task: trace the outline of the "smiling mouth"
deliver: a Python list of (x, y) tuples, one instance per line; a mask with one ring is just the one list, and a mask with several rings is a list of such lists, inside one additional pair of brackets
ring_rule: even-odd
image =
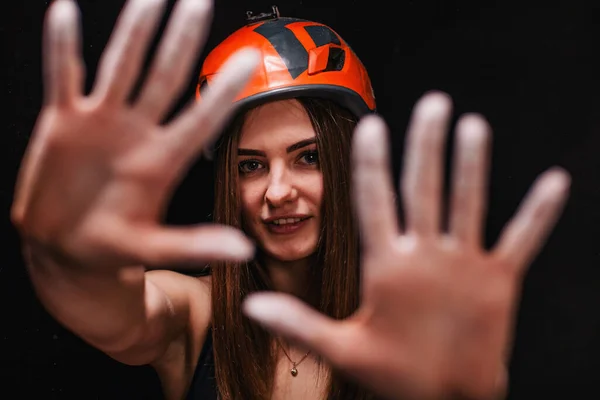
[(298, 223), (302, 221), (306, 220), (311, 217), (304, 217), (302, 218), (283, 218), (274, 220), (267, 223), (268, 224), (280, 226), (297, 224)]

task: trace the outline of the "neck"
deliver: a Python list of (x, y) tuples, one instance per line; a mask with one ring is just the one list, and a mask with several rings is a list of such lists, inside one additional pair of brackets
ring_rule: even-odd
[(320, 285), (314, 281), (314, 276), (313, 269), (316, 257), (312, 256), (304, 259), (291, 261), (284, 261), (278, 260), (268, 257), (263, 257), (263, 264), (269, 276), (273, 290), (287, 293), (293, 295), (314, 306), (317, 306), (320, 289)]

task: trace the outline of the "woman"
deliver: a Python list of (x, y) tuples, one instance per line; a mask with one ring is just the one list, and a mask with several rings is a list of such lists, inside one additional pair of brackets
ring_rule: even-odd
[[(272, 290), (294, 294), (331, 317), (344, 318), (353, 313), (358, 305), (359, 271), (357, 228), (353, 218), (350, 189), (351, 172), (350, 153), (351, 136), (358, 118), (374, 109), (375, 103), (369, 79), (363, 65), (342, 39), (327, 26), (315, 22), (279, 17), (276, 7), (272, 13), (249, 19), (249, 24), (231, 35), (211, 52), (205, 60), (199, 79), (198, 97), (201, 102), (201, 88), (210, 87), (212, 80), (231, 53), (246, 47), (260, 49), (262, 65), (236, 99), (243, 112), (235, 119), (217, 147), (216, 158), (215, 222), (242, 229), (257, 245), (256, 263), (229, 263), (212, 267), (212, 321), (217, 384), (223, 397), (268, 398), (274, 387), (280, 398), (321, 398), (328, 385), (328, 376), (313, 353), (288, 347), (282, 340), (273, 338), (242, 315), (242, 302), (247, 294), (261, 290)], [(336, 398), (365, 398), (365, 394), (338, 379), (332, 382), (330, 393)]]
[[(383, 123), (375, 116), (362, 117), (350, 144), (350, 134), (360, 113), (373, 108), (367, 91), (353, 104), (326, 90), (297, 92), (291, 85), (281, 97), (248, 96), (266, 63), (282, 64), (253, 50), (231, 48), (206, 60), (199, 100), (167, 124), (160, 124), (193, 66), (195, 49), (205, 35), (211, 4), (198, 0), (179, 1), (142, 90), (130, 105), (127, 101), (161, 14), (162, 0), (129, 0), (100, 64), (95, 88), (89, 96), (82, 96), (76, 7), (71, 0), (58, 0), (52, 4), (47, 19), (45, 72), (46, 100), (19, 176), (11, 217), (21, 232), (28, 270), (39, 298), (55, 318), (86, 341), (124, 364), (150, 364), (157, 370), (167, 399), (219, 397), (225, 399), (272, 398), (368, 398), (363, 386), (387, 398), (436, 399), (452, 397), (491, 398), (506, 388), (505, 364), (520, 276), (552, 227), (567, 194), (568, 178), (563, 171), (550, 171), (540, 179), (492, 252), (481, 249), (481, 224), (484, 205), (487, 126), (481, 116), (464, 116), (457, 126), (457, 152), (448, 230), (440, 232), (443, 140), (451, 111), (447, 96), (435, 93), (424, 97), (416, 107), (409, 131), (403, 181), (405, 220), (401, 235), (396, 221)], [(240, 111), (217, 146), (217, 225), (166, 229), (159, 222), (173, 189), (199, 151), (223, 128), (234, 111), (234, 101)], [(339, 37), (327, 28), (304, 28), (302, 44), (326, 38), (327, 58), (318, 47), (304, 50), (315, 59), (307, 68), (312, 72), (345, 70), (337, 54), (352, 57)], [(149, 270), (164, 265), (196, 264), (211, 261), (212, 276), (196, 279), (167, 270)], [(280, 35), (261, 28), (259, 35), (284, 45), (297, 44), (288, 33), (290, 26), (272, 19)], [(356, 207), (361, 249), (359, 254), (351, 207)], [(355, 203), (350, 206), (350, 170)], [(211, 386), (213, 357), (216, 386)], [(254, 20), (253, 30), (268, 23)], [(256, 255), (247, 237), (237, 227), (256, 243)], [(353, 377), (362, 387), (347, 382)]]

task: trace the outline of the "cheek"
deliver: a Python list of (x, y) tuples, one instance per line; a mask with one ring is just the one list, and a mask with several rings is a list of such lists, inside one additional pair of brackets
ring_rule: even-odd
[(262, 196), (260, 190), (257, 186), (256, 182), (240, 182), (239, 187), (239, 191), (241, 198), (241, 203), (242, 211), (244, 215), (257, 215), (257, 211), (260, 210)]
[(318, 173), (313, 176), (309, 179), (305, 180), (303, 192), (308, 198), (311, 203), (318, 209), (320, 209), (322, 204), (324, 190), (322, 174)]
[(323, 181), (322, 177), (321, 177), (318, 182), (318, 183), (315, 187), (315, 200), (316, 204), (320, 207), (322, 206), (323, 198)]

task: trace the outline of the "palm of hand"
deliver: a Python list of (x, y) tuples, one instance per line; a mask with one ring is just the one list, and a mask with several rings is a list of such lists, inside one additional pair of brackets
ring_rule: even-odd
[[(489, 398), (490, 394), (501, 388), (497, 380), (501, 379), (508, 343), (515, 297), (516, 282), (505, 264), (484, 253), (461, 249), (454, 243), (416, 242), (404, 243), (400, 239), (398, 244), (380, 252), (362, 265), (364, 269), (374, 271), (365, 275), (363, 305), (338, 337), (345, 339), (339, 342), (339, 354), (347, 354), (350, 359), (337, 362), (348, 367), (348, 372), (383, 387), (386, 380), (392, 398), (394, 393), (415, 393), (415, 398), (437, 398), (458, 389), (477, 398)], [(386, 365), (387, 372), (382, 373), (381, 365)], [(392, 377), (407, 377), (401, 380)]]
[(193, 50), (201, 44), (208, 30), (211, 13), (211, 2), (183, 1), (178, 3), (145, 82), (136, 98), (130, 101), (129, 97), (143, 65), (145, 53), (166, 3), (161, 0), (133, 0), (127, 3), (100, 63), (94, 88), (88, 96), (83, 94), (83, 69), (79, 46), (78, 11), (73, 1), (58, 1), (51, 6), (47, 15), (45, 38), (45, 103), (21, 167), (12, 210), (12, 219), (29, 245), (34, 245), (43, 252), (67, 256), (60, 262), (71, 262), (91, 267), (117, 268), (130, 265), (155, 265), (195, 263), (219, 259), (245, 259), (252, 254), (252, 246), (240, 232), (224, 227), (167, 228), (160, 225), (162, 214), (172, 191), (204, 145), (217, 133), (234, 110), (234, 97), (244, 86), (258, 63), (258, 55), (253, 51), (244, 50), (232, 56), (201, 104), (193, 103), (168, 123), (160, 124), (187, 81), (197, 53)]
[(402, 180), (402, 189), (406, 226), (402, 230), (397, 222), (385, 140), (385, 127), (377, 117), (366, 118), (359, 124), (353, 145), (355, 166), (354, 177), (355, 197), (362, 236), (362, 282), (361, 305), (353, 316), (343, 321), (334, 321), (309, 309), (297, 300), (279, 294), (256, 294), (247, 299), (246, 308), (248, 315), (281, 335), (321, 354), (336, 368), (348, 374), (387, 398), (419, 399), (466, 398), (488, 399), (500, 395), (505, 388), (505, 369), (511, 338), (511, 329), (521, 278), (527, 265), (543, 243), (558, 215), (567, 195), (568, 176), (560, 170), (549, 171), (539, 178), (517, 214), (506, 227), (494, 248), (488, 251), (481, 246), (485, 204), (488, 139), (488, 126), (480, 116), (464, 116), (457, 125), (457, 138), (447, 230), (441, 231), (443, 145), (451, 108), (449, 99), (443, 94), (430, 94), (420, 101), (415, 110), (409, 131)]

